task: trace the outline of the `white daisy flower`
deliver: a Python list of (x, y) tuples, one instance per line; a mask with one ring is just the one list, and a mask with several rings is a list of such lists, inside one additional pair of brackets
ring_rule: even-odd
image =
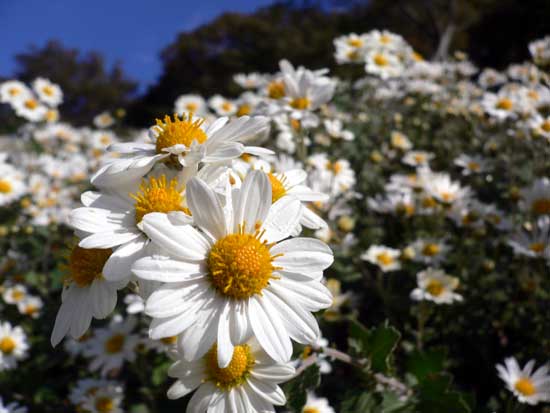
[(446, 255), (450, 250), (450, 248), (443, 240), (431, 239), (417, 239), (411, 246), (415, 253), (414, 259), (415, 261), (433, 265), (441, 262), (445, 259)]
[(208, 104), (218, 116), (231, 116), (236, 114), (238, 108), (236, 104), (231, 100), (227, 99), (220, 95), (214, 95), (209, 99)]
[(537, 137), (542, 137), (550, 142), (550, 116), (544, 117), (537, 113), (528, 121), (528, 125), (533, 135)]
[(487, 162), (484, 158), (478, 155), (472, 155), (462, 154), (454, 160), (454, 164), (462, 168), (462, 174), (466, 176), (469, 175), (482, 173), (486, 171), (488, 167)]
[(459, 294), (454, 292), (459, 285), (459, 279), (448, 275), (442, 270), (429, 268), (416, 274), (418, 287), (411, 292), (411, 298), (417, 301), (427, 300), (432, 301), (437, 304), (450, 304), (456, 301), (462, 301), (463, 297)]
[(471, 196), (471, 190), (467, 187), (462, 187), (459, 181), (452, 181), (450, 175), (443, 173), (434, 173), (426, 169), (422, 169), (420, 172), (420, 179), (427, 194), (441, 203), (448, 205), (458, 201), (463, 201), (467, 199)]
[(550, 366), (547, 364), (538, 368), (537, 370), (533, 372), (535, 361), (531, 360), (525, 365), (523, 369), (520, 368), (517, 361), (513, 356), (504, 360), (504, 365), (496, 365), (499, 377), (505, 382), (507, 387), (516, 397), (521, 403), (525, 403), (531, 405), (536, 405), (540, 402), (546, 402), (550, 401), (550, 376), (549, 372)]
[(170, 399), (180, 398), (196, 390), (188, 404), (186, 412), (191, 413), (222, 412), (245, 412), (250, 413), (273, 412), (273, 405), (280, 406), (286, 404), (286, 397), (278, 384), (292, 378), (296, 370), (288, 363), (277, 363), (270, 358), (254, 340), (235, 346), (232, 357), (226, 367), (219, 367), (217, 356), (217, 344), (211, 344), (205, 353), (200, 359), (190, 362), (186, 360), (183, 354), (174, 353), (170, 356), (176, 361), (170, 368), (168, 374), (178, 380), (170, 388), (167, 394)]
[(481, 104), (485, 111), (491, 116), (498, 120), (513, 119), (517, 117), (517, 112), (519, 103), (514, 95), (503, 93), (496, 94), (487, 92), (483, 97)]
[(27, 413), (28, 409), (26, 407), (22, 406), (15, 402), (5, 404), (1, 396), (0, 399), (0, 413)]
[(24, 99), (19, 99), (12, 102), (13, 108), (18, 116), (22, 117), (31, 122), (39, 122), (44, 120), (46, 115), (48, 111), (47, 107), (40, 103), (34, 96), (29, 96)]
[(93, 122), (96, 127), (102, 129), (111, 127), (115, 122), (115, 120), (112, 115), (108, 112), (102, 112), (94, 117)]
[(27, 289), (24, 285), (20, 284), (14, 284), (16, 285), (6, 287), (2, 293), (2, 297), (4, 301), (8, 304), (17, 304), (23, 301), (28, 297), (27, 293)]
[(360, 256), (361, 259), (369, 262), (377, 266), (384, 272), (399, 270), (401, 266), (400, 260), (401, 252), (400, 250), (387, 247), (380, 245), (371, 245), (367, 251)]
[(125, 156), (118, 159), (114, 159), (99, 170), (92, 178), (92, 183), (99, 187), (110, 187), (123, 186), (135, 181), (148, 173), (157, 162), (163, 162), (174, 169), (179, 170), (183, 167), (188, 169), (191, 175), (195, 174), (199, 163), (215, 163), (234, 159), (245, 153), (264, 155), (273, 153), (266, 149), (249, 146), (245, 146), (241, 143), (267, 131), (269, 124), (268, 119), (264, 117), (253, 117), (243, 116), (228, 123), (228, 118), (219, 118), (207, 127), (204, 126), (204, 120), (190, 115), (180, 118), (175, 114), (172, 120), (168, 115), (162, 121), (157, 119), (157, 124), (150, 129), (151, 143), (123, 143), (113, 145), (112, 150)]
[(240, 73), (233, 76), (233, 80), (240, 86), (245, 89), (257, 89), (265, 85), (267, 80), (266, 76), (259, 73), (254, 72), (248, 74)]
[(404, 71), (404, 66), (401, 60), (393, 53), (381, 50), (373, 50), (366, 55), (366, 60), (365, 71), (369, 74), (376, 75), (383, 79), (400, 76)]
[(537, 258), (550, 259), (550, 217), (546, 216), (541, 216), (536, 222), (531, 231), (527, 231), (524, 229), (518, 231), (509, 239), (508, 244), (513, 248), (515, 255), (521, 255), (533, 258)]
[(335, 413), (335, 410), (329, 405), (328, 399), (324, 398), (318, 397), (312, 392), (308, 392), (307, 396), (306, 403), (302, 410), (302, 413)]
[(26, 358), (29, 347), (27, 340), (27, 337), (22, 328), (18, 326), (14, 327), (13, 328), (9, 322), (0, 322), (0, 371), (9, 370), (16, 368), (18, 362)]
[(197, 227), (174, 225), (164, 214), (150, 214), (143, 219), (143, 230), (168, 256), (157, 255), (138, 260), (132, 269), (138, 277), (166, 283), (147, 299), (146, 313), (154, 318), (150, 330), (151, 338), (155, 339), (182, 334), (183, 349), (186, 360), (196, 360), (203, 356), (217, 338), (219, 365), (224, 368), (230, 363), (234, 347), (254, 335), (268, 354), (277, 362), (288, 362), (292, 352), (291, 338), (298, 342), (307, 344), (319, 336), (318, 324), (310, 312), (329, 307), (332, 299), (329, 291), (320, 282), (323, 272), (333, 261), (332, 251), (319, 240), (307, 238), (287, 239), (302, 218), (302, 206), (296, 198), (284, 196), (272, 205), (272, 189), (268, 178), (262, 171), (251, 171), (241, 187), (229, 195), (224, 207), (215, 192), (199, 179), (195, 178), (188, 182), (187, 193), (188, 204)]
[(39, 77), (33, 81), (32, 85), (33, 89), (41, 101), (48, 105), (48, 106), (55, 107), (59, 106), (63, 100), (63, 94), (59, 85), (53, 83), (47, 79)]
[(103, 386), (98, 388), (94, 391), (87, 394), (78, 406), (85, 412), (94, 413), (125, 413), (122, 407), (123, 393), (122, 387), (114, 385), (110, 385), (108, 386)]
[(430, 160), (432, 160), (435, 156), (433, 153), (424, 151), (409, 151), (405, 153), (402, 159), (402, 163), (415, 167), (428, 166)]
[(103, 379), (93, 379), (87, 378), (78, 380), (75, 386), (71, 390), (68, 397), (71, 403), (76, 406), (81, 406), (84, 400), (90, 395), (95, 394), (99, 390), (103, 388), (112, 388), (117, 390), (122, 396), (123, 392), (123, 388), (117, 382)]
[(411, 149), (413, 145), (412, 144), (412, 143), (408, 137), (402, 133), (398, 131), (392, 131), (390, 137), (390, 142), (391, 146), (395, 148), (403, 151), (407, 151)]
[(92, 338), (90, 338), (84, 351), (85, 356), (92, 359), (90, 366), (90, 371), (95, 371), (100, 369), (103, 376), (113, 370), (121, 368), (125, 361), (134, 361), (136, 357), (136, 348), (139, 343), (139, 336), (131, 334), (136, 325), (136, 318), (130, 317), (123, 321), (121, 317), (114, 317), (108, 327), (96, 329)]
[(15, 101), (21, 100), (25, 100), (32, 97), (32, 93), (30, 89), (23, 83), (19, 81), (15, 80), (10, 80), (0, 84), (0, 103), (9, 103), (13, 105)]
[(520, 205), (523, 211), (530, 213), (536, 216), (546, 215), (550, 215), (550, 179), (544, 177), (542, 178), (536, 179), (530, 187), (522, 189), (521, 194), (522, 200)]
[(33, 318), (37, 318), (40, 316), (42, 307), (44, 306), (42, 299), (39, 297), (32, 296), (28, 296), (17, 303), (18, 310), (21, 314), (29, 316)]
[(205, 101), (203, 97), (199, 95), (191, 94), (186, 94), (178, 97), (175, 102), (174, 112), (180, 116), (182, 116), (187, 113), (192, 113), (201, 116), (207, 113), (207, 106)]
[(101, 319), (106, 317), (113, 311), (117, 301), (117, 290), (124, 286), (126, 282), (109, 282), (103, 277), (104, 266), (112, 253), (112, 249), (86, 249), (76, 245), (69, 254), (67, 268), (68, 272), (66, 282), (62, 292), (62, 303), (57, 315), (51, 338), (52, 345), (56, 346), (65, 335), (69, 334), (74, 338), (80, 338), (90, 326), (92, 318)]

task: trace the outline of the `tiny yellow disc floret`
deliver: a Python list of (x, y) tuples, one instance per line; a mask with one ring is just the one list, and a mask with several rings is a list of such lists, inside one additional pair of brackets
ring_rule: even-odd
[(286, 180), (284, 176), (280, 179), (273, 174), (269, 172), (268, 177), (270, 181), (272, 189), (272, 203), (274, 203), (281, 198), (286, 194), (285, 182)]
[(242, 233), (232, 234), (218, 240), (212, 247), (208, 257), (207, 263), (212, 284), (223, 295), (237, 299), (244, 299), (261, 292), (267, 285), (275, 268), (272, 264), (274, 258), (269, 251), (270, 245), (259, 240), (261, 233), (251, 234)]
[(520, 378), (515, 384), (515, 389), (519, 392), (525, 396), (530, 396), (536, 393), (536, 389), (534, 385), (530, 379), (526, 378)]
[(209, 351), (204, 358), (206, 367), (206, 371), (208, 378), (207, 380), (211, 381), (219, 388), (223, 390), (228, 390), (243, 383), (249, 375), (251, 369), (255, 362), (254, 356), (252, 355), (248, 345), (243, 345), (235, 346), (232, 359), (228, 366), (224, 368), (218, 367), (217, 354), (217, 345), (214, 345)]
[(16, 348), (16, 344), (14, 340), (10, 337), (3, 337), (0, 341), (0, 352), (5, 354), (8, 355), (12, 353), (15, 349)]

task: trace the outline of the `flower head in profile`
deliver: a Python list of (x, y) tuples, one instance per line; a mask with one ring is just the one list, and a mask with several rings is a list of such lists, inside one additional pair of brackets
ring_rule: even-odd
[(150, 328), (151, 338), (157, 339), (181, 334), (184, 358), (190, 361), (200, 359), (217, 339), (217, 355), (220, 367), (227, 367), (231, 360), (235, 347), (254, 335), (263, 349), (277, 362), (288, 362), (292, 352), (291, 338), (307, 345), (320, 335), (316, 319), (310, 313), (331, 306), (332, 296), (320, 280), (323, 272), (333, 261), (332, 251), (321, 241), (310, 238), (288, 238), (295, 229), (302, 216), (302, 207), (299, 200), (287, 195), (272, 203), (272, 186), (265, 172), (251, 171), (240, 188), (228, 193), (224, 202), (211, 188), (198, 178), (190, 179), (187, 188), (187, 201), (195, 226), (173, 224), (165, 214), (149, 214), (143, 218), (143, 230), (160, 249), (161, 253), (140, 259), (134, 264), (133, 271), (139, 278), (164, 282), (162, 286), (151, 294), (146, 304), (146, 313), (154, 319)]
[(384, 272), (399, 270), (401, 267), (400, 257), (402, 252), (398, 249), (391, 248), (380, 245), (372, 245), (366, 252), (361, 255), (361, 259), (369, 262), (377, 266)]
[(273, 361), (262, 349), (255, 340), (250, 340), (235, 347), (232, 357), (226, 367), (219, 367), (217, 357), (217, 344), (213, 344), (201, 358), (195, 361), (188, 362), (180, 352), (172, 352), (171, 356), (175, 362), (169, 370), (168, 374), (178, 380), (168, 389), (168, 398), (177, 399), (195, 391), (187, 407), (187, 413), (199, 413), (214, 411), (224, 412), (228, 411), (254, 413), (273, 411), (273, 405), (283, 405), (287, 402), (285, 396), (278, 384), (292, 378), (294, 374), (294, 368), (288, 363), (278, 363)]
[(163, 163), (169, 168), (177, 172), (183, 171), (186, 176), (195, 176), (199, 164), (217, 163), (234, 159), (245, 153), (264, 155), (273, 153), (266, 149), (246, 145), (242, 144), (267, 131), (269, 124), (267, 118), (259, 116), (252, 117), (243, 116), (231, 121), (225, 116), (206, 126), (205, 120), (190, 113), (182, 116), (166, 116), (162, 119), (157, 119), (156, 124), (150, 128), (149, 133), (150, 142), (143, 143), (137, 142), (115, 144), (110, 148), (116, 152), (120, 153), (124, 156), (112, 160), (101, 168), (92, 178), (92, 182), (95, 186), (108, 188), (124, 186), (144, 176), (158, 163)]
[(505, 382), (507, 387), (516, 397), (521, 403), (525, 403), (531, 405), (536, 405), (540, 402), (546, 402), (550, 401), (550, 376), (549, 372), (550, 366), (547, 364), (540, 367), (534, 372), (535, 361), (531, 360), (521, 369), (517, 361), (513, 356), (504, 360), (504, 365), (500, 364), (496, 366), (500, 378)]

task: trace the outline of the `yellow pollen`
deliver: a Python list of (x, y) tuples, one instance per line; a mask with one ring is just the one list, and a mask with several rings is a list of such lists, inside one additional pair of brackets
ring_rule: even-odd
[(250, 154), (244, 153), (239, 158), (245, 162), (250, 163), (253, 159), (253, 158)]
[(378, 66), (379, 66), (383, 67), (388, 65), (389, 63), (388, 59), (383, 55), (381, 54), (375, 54), (375, 55), (373, 58), (374, 63)]
[(541, 124), (540, 128), (545, 132), (550, 132), (550, 120), (546, 120)]
[(268, 93), (268, 96), (272, 99), (280, 99), (286, 95), (285, 87), (283, 82), (281, 81), (274, 81), (269, 84), (267, 89)]
[(428, 243), (423, 247), (422, 252), (423, 255), (432, 257), (436, 255), (440, 252), (440, 248), (439, 245), (432, 243)]
[(427, 196), (422, 199), (422, 206), (425, 208), (432, 208), (436, 206), (437, 204), (435, 200), (431, 197)]
[(225, 101), (221, 106), (221, 108), (225, 111), (231, 111), (233, 109), (233, 105), (229, 102)]
[(546, 215), (550, 214), (550, 198), (541, 198), (536, 200), (532, 203), (532, 204), (531, 208), (534, 213), (540, 215)]
[(199, 106), (197, 103), (192, 102), (185, 104), (185, 107), (188, 112), (192, 112), (192, 113), (196, 112)]
[(24, 104), (27, 109), (31, 109), (32, 110), (37, 108), (38, 106), (38, 102), (34, 99), (27, 99)]
[(300, 356), (301, 359), (306, 359), (311, 355), (313, 351), (311, 346), (307, 345), (308, 346), (305, 346), (303, 351), (301, 355)]
[(124, 345), (125, 341), (125, 336), (122, 334), (115, 334), (106, 341), (104, 345), (105, 351), (110, 354), (114, 354), (119, 353), (122, 349)]
[(171, 345), (175, 344), (177, 341), (177, 336), (170, 336), (172, 337), (168, 337), (160, 339), (160, 341), (164, 344), (168, 346)]
[(297, 132), (300, 131), (301, 127), (301, 123), (300, 120), (292, 118), (291, 120), (290, 118), (290, 124), (292, 129)]
[(346, 57), (350, 60), (354, 61), (359, 59), (360, 55), (359, 54), (356, 50), (351, 50), (346, 53)]
[(135, 217), (136, 223), (140, 223), (144, 216), (149, 213), (156, 212), (162, 212), (166, 213), (174, 211), (183, 211), (190, 215), (190, 211), (182, 205), (184, 199), (178, 186), (177, 179), (173, 179), (167, 182), (165, 175), (161, 175), (158, 179), (151, 177), (147, 180), (143, 180), (137, 193), (129, 195), (135, 200)]
[(10, 355), (15, 349), (16, 347), (16, 344), (14, 340), (10, 337), (3, 337), (0, 341), (0, 352)]
[(268, 175), (269, 180), (271, 184), (272, 192), (272, 203), (274, 203), (285, 195), (286, 193), (285, 185), (284, 184), (287, 178), (283, 175), (280, 179), (275, 176), (274, 174), (270, 173)]
[(363, 41), (360, 39), (355, 38), (353, 39), (349, 39), (347, 43), (348, 43), (349, 46), (353, 47), (358, 48), (363, 46)]
[(102, 135), (100, 139), (100, 143), (104, 144), (102, 145), (107, 145), (111, 143), (111, 137), (110, 139), (109, 135)]
[(392, 39), (391, 37), (385, 34), (381, 36), (379, 40), (381, 44), (385, 44), (386, 45), (390, 43), (391, 43)]
[(545, 247), (544, 243), (540, 242), (538, 242), (530, 244), (529, 249), (534, 252), (537, 253), (541, 253), (544, 251)]
[(501, 98), (497, 103), (496, 108), (508, 111), (512, 109), (513, 105), (513, 103), (511, 99), (505, 98)]
[(333, 163), (329, 161), (328, 161), (326, 165), (327, 170), (333, 171), (336, 175), (340, 172), (343, 168), (342, 164), (339, 162), (338, 161)]
[(441, 199), (445, 202), (452, 202), (454, 199), (454, 194), (447, 192), (442, 192), (440, 195)]
[(95, 404), (95, 406), (96, 410), (100, 413), (107, 413), (112, 411), (114, 407), (114, 403), (112, 399), (107, 397), (100, 397), (102, 398), (98, 398)]
[(321, 413), (319, 409), (315, 407), (311, 407), (305, 406), (302, 411), (302, 413)]
[(37, 313), (39, 308), (31, 304), (25, 307), (23, 312), (27, 315), (32, 315)]
[(391, 265), (394, 261), (394, 258), (387, 252), (383, 252), (379, 254), (376, 257), (377, 262), (385, 266)]
[(415, 162), (420, 163), (424, 163), (426, 159), (425, 155), (421, 154), (417, 154), (413, 156), (415, 157), (414, 158)]
[(68, 267), (69, 271), (68, 280), (74, 282), (79, 287), (88, 287), (94, 280), (103, 278), (102, 272), (104, 265), (112, 253), (112, 249), (88, 249), (82, 248), (77, 245), (73, 249), (70, 255)]
[(434, 279), (431, 279), (428, 283), (426, 287), (426, 291), (431, 295), (435, 297), (439, 296), (443, 293), (444, 289), (444, 288), (443, 284), (439, 281)]
[(54, 88), (48, 85), (42, 88), (42, 92), (46, 95), (51, 97), (52, 96), (54, 95)]
[(306, 97), (297, 97), (299, 98), (295, 98), (290, 102), (290, 106), (298, 110), (303, 110), (308, 109), (311, 103), (309, 99)]
[(255, 363), (255, 359), (250, 350), (249, 345), (241, 345), (235, 346), (232, 359), (228, 366), (224, 368), (218, 367), (217, 354), (217, 345), (214, 345), (205, 356), (204, 359), (208, 381), (210, 381), (222, 390), (226, 391), (243, 384), (249, 375), (252, 367)]
[(530, 396), (536, 393), (536, 388), (532, 382), (529, 378), (520, 378), (514, 385), (515, 389), (523, 395), (526, 396)]
[(238, 109), (236, 114), (238, 117), (248, 115), (251, 113), (251, 109), (250, 105), (246, 104), (242, 104)]
[(159, 134), (156, 140), (156, 151), (158, 154), (165, 153), (163, 149), (171, 147), (178, 144), (182, 144), (189, 148), (194, 140), (201, 144), (207, 140), (207, 136), (201, 127), (204, 122), (203, 118), (193, 121), (193, 113), (187, 115), (183, 115), (180, 119), (176, 113), (173, 117), (173, 121), (167, 114), (163, 121), (157, 119), (155, 128)]
[(538, 101), (540, 98), (540, 96), (538, 92), (534, 90), (529, 90), (527, 94), (527, 96), (533, 100)]
[(257, 231), (254, 235), (244, 234), (242, 227), (238, 234), (231, 234), (218, 240), (211, 249), (207, 261), (211, 282), (218, 292), (233, 299), (244, 299), (256, 294), (260, 294), (273, 276), (273, 271), (277, 268), (272, 265), (273, 259), (281, 255), (271, 256), (269, 249), (273, 245), (260, 241), (262, 233)]
[(399, 203), (396, 207), (396, 213), (403, 215), (409, 216), (413, 215), (415, 211), (415, 207), (413, 204)]
[(413, 52), (412, 55), (413, 60), (417, 61), (418, 62), (424, 61), (424, 59), (421, 54), (420, 54), (417, 52)]

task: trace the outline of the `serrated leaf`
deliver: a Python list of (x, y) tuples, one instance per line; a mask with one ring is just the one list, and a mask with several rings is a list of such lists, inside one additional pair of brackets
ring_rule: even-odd
[(396, 347), (401, 335), (398, 330), (386, 323), (374, 329), (367, 329), (358, 322), (353, 322), (350, 328), (350, 338), (349, 345), (354, 351), (364, 357), (368, 358), (371, 367), (374, 371), (385, 372), (389, 369), (390, 359), (392, 354)]

